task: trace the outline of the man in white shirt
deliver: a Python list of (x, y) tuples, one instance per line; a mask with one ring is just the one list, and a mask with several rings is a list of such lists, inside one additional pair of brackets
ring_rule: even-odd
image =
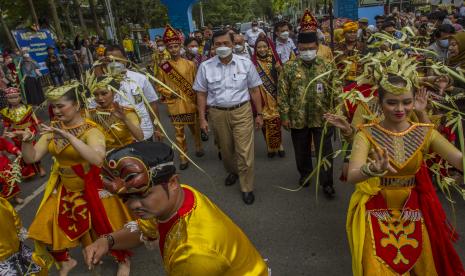
[(289, 60), (294, 59), (297, 52), (297, 49), (293, 41), (289, 37), (290, 33), (289, 26), (288, 22), (284, 21), (279, 21), (281, 22), (276, 23), (274, 27), (274, 31), (276, 35), (276, 44), (275, 49), (283, 64)]
[[(119, 60), (125, 60), (124, 50), (118, 46), (108, 46), (105, 50), (105, 56), (107, 57), (104, 62), (107, 63), (106, 69), (114, 73), (122, 73), (126, 75), (120, 84), (120, 90), (125, 95), (115, 94), (115, 102), (117, 102), (123, 106), (134, 108), (141, 119), (140, 125), (144, 135), (144, 140), (153, 140), (154, 136), (158, 140), (162, 139), (157, 127), (154, 127), (155, 116), (159, 118), (157, 106), (158, 97), (152, 85), (145, 75), (129, 70), (124, 66), (126, 65)], [(153, 114), (149, 109), (146, 104), (144, 96), (153, 112)], [(111, 61), (111, 57), (117, 58)], [(93, 103), (91, 103), (92, 108)]]
[(254, 51), (245, 41), (245, 39), (243, 35), (241, 34), (234, 34), (234, 38), (233, 45), (234, 43), (233, 53), (240, 56), (245, 57), (251, 60), (253, 55)]
[(255, 43), (260, 33), (264, 33), (264, 31), (258, 27), (258, 22), (254, 20), (252, 23), (252, 28), (246, 31), (245, 36), (245, 38), (248, 44), (252, 47), (256, 46), (255, 45)]
[(209, 106), (209, 119), (220, 147), (224, 166), (229, 174), (225, 181), (225, 185), (229, 186), (234, 184), (239, 177), (243, 201), (247, 204), (252, 204), (254, 200), (253, 188), (254, 176), (254, 150), (253, 115), (250, 102), (251, 98), (256, 108), (257, 114), (255, 121), (255, 127), (260, 130), (263, 125), (262, 105), (259, 87), (262, 82), (252, 62), (246, 58), (232, 54), (233, 36), (226, 31), (219, 31), (213, 35), (212, 41), (216, 56), (202, 63), (199, 68), (193, 88), (197, 93), (197, 101), (201, 128), (207, 132), (210, 126), (205, 117), (206, 107)]

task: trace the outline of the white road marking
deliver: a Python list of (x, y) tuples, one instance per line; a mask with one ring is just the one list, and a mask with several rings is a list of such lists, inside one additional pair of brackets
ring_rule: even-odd
[(20, 211), (26, 206), (35, 198), (43, 192), (45, 188), (46, 183), (44, 183), (30, 195), (23, 200), (25, 201), (21, 204), (16, 206), (15, 209), (18, 213)]

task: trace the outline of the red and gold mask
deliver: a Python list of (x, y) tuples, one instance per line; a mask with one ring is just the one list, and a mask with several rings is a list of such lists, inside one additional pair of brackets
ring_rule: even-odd
[(117, 194), (123, 197), (131, 195), (145, 195), (151, 186), (160, 184), (165, 179), (170, 177), (175, 173), (175, 169), (173, 161), (173, 151), (168, 145), (158, 142), (145, 142), (138, 142), (108, 153), (102, 171), (103, 184), (108, 191), (112, 193)]

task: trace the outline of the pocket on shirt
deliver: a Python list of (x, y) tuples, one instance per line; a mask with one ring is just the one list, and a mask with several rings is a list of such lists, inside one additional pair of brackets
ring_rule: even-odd
[(233, 80), (236, 81), (241, 81), (245, 79), (246, 79), (247, 75), (248, 74), (242, 73), (237, 73), (239, 74), (235, 74), (233, 77)]
[(215, 89), (220, 87), (222, 83), (221, 76), (219, 75), (211, 75), (206, 77), (209, 89)]

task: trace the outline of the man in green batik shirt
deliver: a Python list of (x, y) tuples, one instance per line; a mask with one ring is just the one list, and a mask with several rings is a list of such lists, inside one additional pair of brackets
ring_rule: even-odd
[[(316, 149), (319, 149), (325, 121), (323, 115), (335, 107), (338, 100), (338, 94), (341, 90), (338, 77), (333, 63), (325, 62), (322, 58), (317, 56), (318, 43), (317, 34), (313, 32), (299, 33), (298, 40), (299, 58), (288, 62), (284, 66), (283, 72), (280, 74), (278, 86), (278, 106), (283, 126), (286, 130), (290, 130), (296, 158), (297, 168), (300, 174), (300, 185), (308, 186), (309, 181), (304, 182), (313, 170), (311, 154), (312, 138)], [(320, 174), (320, 183), (323, 187), (323, 191), (328, 198), (333, 198), (335, 193), (333, 186), (333, 173), (332, 166), (326, 170), (321, 167)], [(322, 156), (327, 156), (333, 152), (331, 141), (333, 129), (328, 127), (323, 139)], [(323, 77), (313, 80), (317, 77), (326, 73)], [(332, 159), (328, 159), (332, 164)]]

